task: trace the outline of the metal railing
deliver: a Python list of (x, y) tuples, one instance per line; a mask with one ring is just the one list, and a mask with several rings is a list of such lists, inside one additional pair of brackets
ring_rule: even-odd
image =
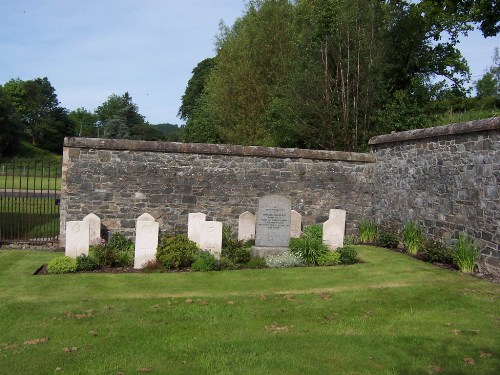
[(35, 162), (28, 164), (14, 161), (6, 163), (0, 162), (0, 242), (42, 244), (58, 241), (59, 231), (59, 211), (60, 193), (61, 165), (57, 163), (43, 162)]

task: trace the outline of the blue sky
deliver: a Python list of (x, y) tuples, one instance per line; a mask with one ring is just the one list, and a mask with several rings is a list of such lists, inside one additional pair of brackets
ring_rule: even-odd
[[(220, 19), (230, 26), (244, 12), (246, 1), (240, 0), (0, 0), (0, 85), (17, 76), (23, 80), (46, 76), (55, 88), (62, 106), (70, 110), (82, 107), (92, 111), (114, 93), (120, 95), (128, 91), (141, 112), (150, 123), (182, 123), (177, 117), (180, 100), (194, 67), (203, 59), (214, 55), (214, 44)], [(477, 30), (461, 42), (460, 49), (469, 62), (473, 79), (479, 78), (490, 65), (495, 45), (500, 47), (500, 37), (484, 39)]]

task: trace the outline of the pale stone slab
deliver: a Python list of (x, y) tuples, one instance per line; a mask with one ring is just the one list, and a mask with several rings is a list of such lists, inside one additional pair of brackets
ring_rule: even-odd
[(81, 221), (67, 221), (66, 224), (66, 232), (65, 251), (65, 255), (72, 258), (76, 258), (81, 254), (88, 255), (89, 251), (90, 240), (89, 231), (89, 223)]
[(221, 254), (222, 246), (222, 228), (223, 226), (221, 222), (211, 221), (205, 221), (201, 223), (200, 244), (200, 248), (203, 250), (207, 250), (214, 255), (215, 258), (219, 259)]
[(301, 229), (301, 214), (295, 210), (291, 210), (291, 216), (290, 237), (293, 238), (299, 238), (301, 234), (302, 230)]
[(189, 213), (188, 216), (188, 236), (189, 240), (196, 242), (199, 246), (201, 245), (200, 240), (201, 227), (202, 223), (206, 221), (206, 214), (202, 213)]
[(248, 241), (247, 240), (255, 239), (255, 233), (256, 219), (254, 214), (248, 211), (246, 211), (239, 216), (238, 236), (238, 240)]
[(323, 242), (325, 243), (334, 250), (340, 247), (343, 247), (343, 243), (345, 230), (346, 212), (345, 210), (336, 209), (332, 209), (329, 213), (329, 220), (323, 224)]
[(134, 258), (134, 269), (141, 269), (146, 262), (155, 260), (158, 243), (159, 223), (155, 222), (154, 217), (146, 213), (137, 218), (136, 229), (136, 234)]
[(100, 244), (101, 242), (101, 220), (98, 216), (93, 213), (89, 214), (83, 218), (82, 222), (86, 222), (89, 224), (89, 228), (90, 244)]
[(291, 203), (289, 199), (285, 197), (277, 195), (268, 195), (259, 199), (256, 220), (256, 241), (255, 245), (258, 247), (288, 247), (290, 239), (291, 207)]

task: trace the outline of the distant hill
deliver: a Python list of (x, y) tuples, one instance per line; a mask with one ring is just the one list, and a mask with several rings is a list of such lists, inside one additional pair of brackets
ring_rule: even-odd
[(161, 132), (165, 140), (166, 141), (170, 141), (174, 142), (176, 141), (180, 141), (180, 136), (181, 128), (178, 126), (174, 124), (166, 123), (161, 123), (163, 124), (152, 125), (154, 126)]

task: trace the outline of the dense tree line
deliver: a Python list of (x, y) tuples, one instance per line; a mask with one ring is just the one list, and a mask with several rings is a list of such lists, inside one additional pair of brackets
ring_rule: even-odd
[(149, 124), (139, 112), (137, 105), (133, 103), (132, 98), (127, 92), (121, 96), (113, 94), (100, 106), (93, 113), (82, 107), (72, 111), (61, 107), (54, 88), (46, 77), (25, 81), (18, 79), (13, 79), (0, 86), (0, 157), (15, 155), (20, 141), (24, 140), (43, 149), (58, 153), (62, 150), (64, 137), (69, 136), (134, 139), (149, 140), (166, 140), (177, 141), (179, 137), (179, 129), (176, 125), (168, 124), (161, 124), (157, 126)]
[(203, 60), (193, 71), (193, 75), (187, 86), (179, 113), (186, 122), (183, 137), (188, 142), (218, 142), (259, 145), (347, 150), (363, 150), (372, 135), (426, 126), (430, 123), (441, 101), (467, 97), (464, 85), (470, 78), (467, 63), (457, 48), (458, 37), (472, 29), (472, 22), (478, 22), (485, 36), (494, 36), (499, 30), (498, 2), (494, 1), (436, 1), (424, 0), (419, 2), (368, 0), (251, 0), (245, 13), (231, 28), (222, 24), (216, 45), (217, 53), (214, 58)]

